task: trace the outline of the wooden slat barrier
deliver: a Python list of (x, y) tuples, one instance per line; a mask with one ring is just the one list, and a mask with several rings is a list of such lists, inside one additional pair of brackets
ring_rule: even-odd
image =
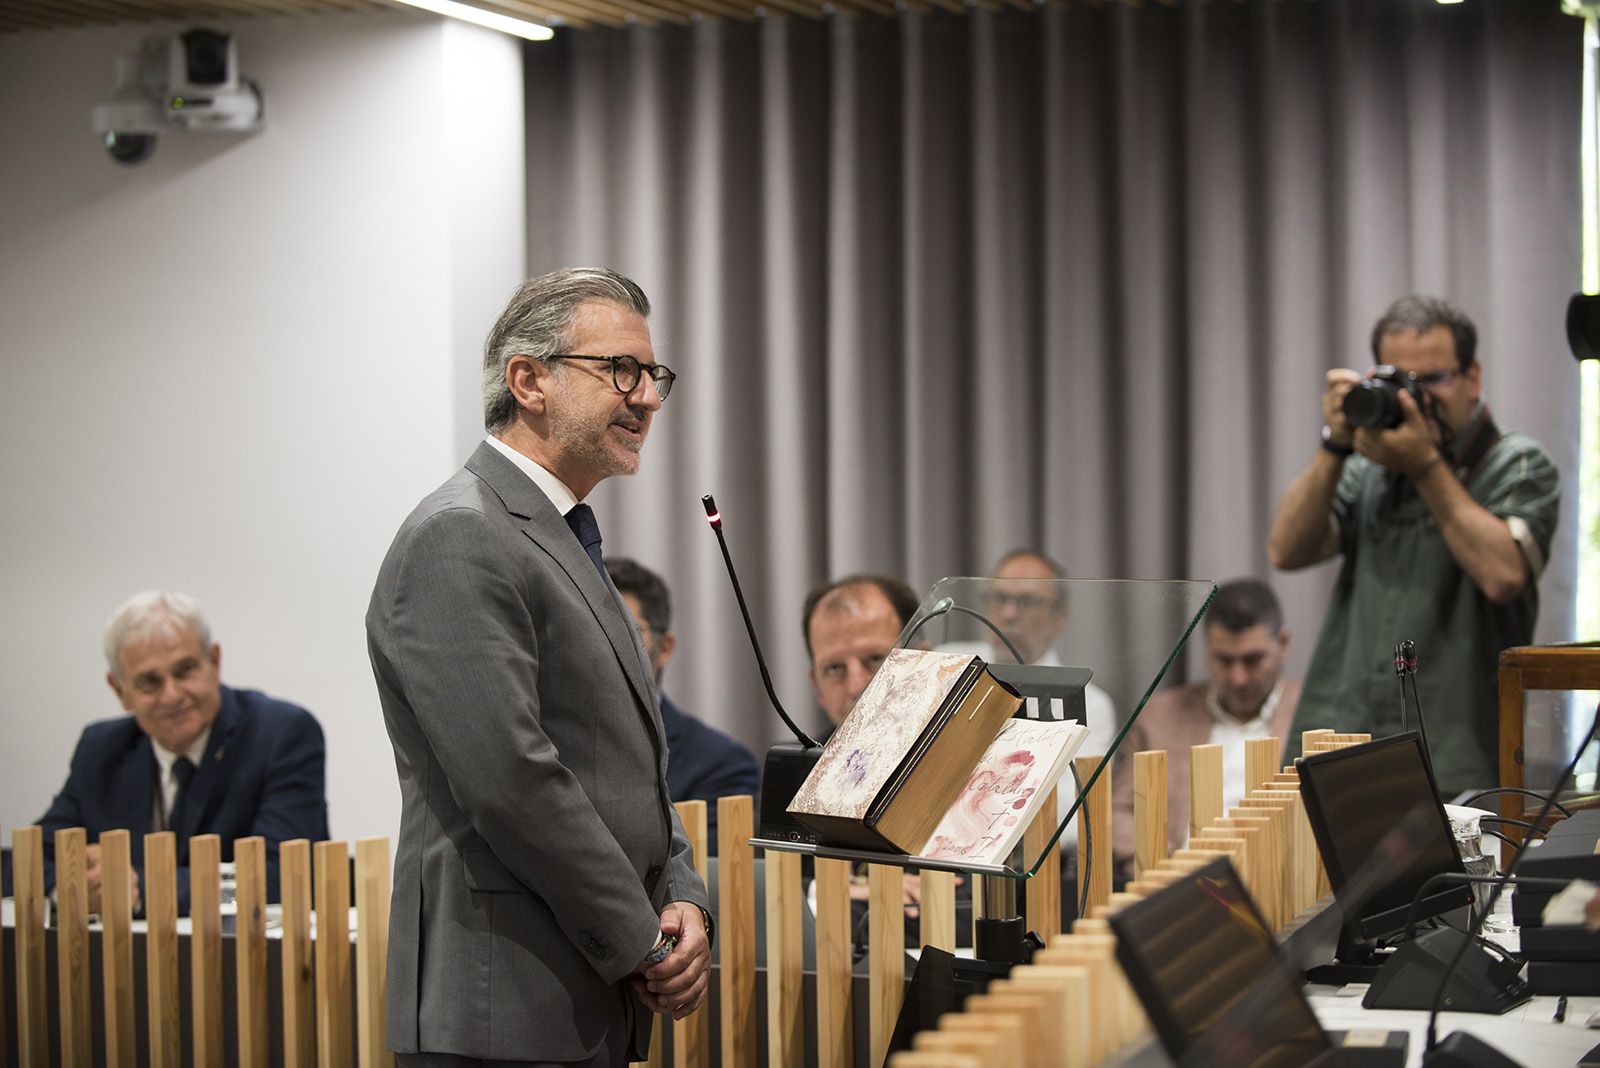
[(312, 1068), (316, 1061), (315, 1007), (313, 982), (314, 970), (311, 930), (312, 891), (311, 870), (311, 844), (305, 838), (280, 843), (279, 857), (282, 916), (281, 962), (283, 1055), (285, 1068)]
[(1190, 763), (1190, 797), (1189, 834), (1193, 838), (1223, 813), (1223, 753), (1221, 745), (1191, 746), (1189, 757)]
[(768, 851), (765, 858), (766, 915), (768, 1068), (802, 1068), (804, 1061), (803, 963), (800, 909), (805, 907), (801, 886), (801, 863), (798, 854)]
[(347, 844), (342, 841), (317, 842), (314, 847), (314, 874), (316, 917), (315, 959), (316, 965), (316, 1006), (319, 1068), (348, 1068), (351, 1060), (352, 1026), (348, 1009), (351, 999), (351, 957), (349, 943), (349, 856)]
[[(919, 929), (922, 943), (954, 953), (956, 947), (956, 885), (957, 877), (954, 873), (939, 871), (925, 871), (920, 874)], [(1056, 869), (1059, 877), (1059, 865)]]
[(265, 1068), (269, 1061), (268, 985), (269, 981), (266, 930), (266, 842), (260, 835), (236, 839), (233, 846), (235, 870), (235, 964), (237, 1048), (239, 1068)]
[(904, 996), (904, 869), (894, 865), (868, 864), (869, 1046), (871, 1064), (883, 1064)]
[(182, 1047), (178, 957), (175, 837), (169, 830), (146, 835), (144, 853), (146, 865), (146, 985), (148, 1004), (149, 1057), (152, 1068), (180, 1068)]
[[(1061, 864), (1052, 849), (1052, 855), (1044, 858), (1036, 873), (1025, 885), (1025, 907), (1027, 928), (1047, 940), (1060, 932), (1061, 914)], [(1045, 852), (1058, 827), (1057, 787), (1050, 792), (1024, 834), (1024, 863), (1032, 865)], [(1096, 842), (1097, 859), (1111, 857), (1110, 849), (1100, 850)]]
[(57, 973), (59, 1005), (60, 1063), (64, 1066), (89, 1066), (92, 1060), (89, 941), (88, 926), (89, 905), (87, 883), (86, 832), (81, 828), (62, 829), (54, 835), (56, 890)]
[(815, 861), (815, 880), (817, 900), (816, 932), (817, 1068), (849, 1068), (854, 1059), (854, 1008), (852, 986), (853, 941), (851, 928), (850, 865), (847, 861), (820, 858)]
[[(1045, 950), (913, 1040), (913, 1053), (897, 1054), (890, 1064), (1011, 1064), (1092, 1068), (1149, 1026), (1118, 966), (1107, 916), (1222, 855), (1231, 858), (1271, 926), (1279, 929), (1316, 903), (1318, 860), (1294, 770), (1264, 770), (1281, 749), (1276, 738), (1248, 747), (1247, 775), (1262, 778), (1229, 814), (1220, 813), (1220, 747), (1195, 747), (1192, 768), (1216, 759), (1216, 812), (1196, 828), (1187, 848), (1167, 853), (1161, 822), (1167, 753), (1152, 751), (1135, 755), (1136, 877), (1122, 893), (1110, 893), (1110, 777), (1104, 773), (1080, 813), (1096, 846), (1087, 912), (1068, 934), (1049, 933)], [(285, 1066), (391, 1066), (382, 1045), (390, 853), (386, 838), (357, 842), (355, 890), (360, 937), (350, 950), (348, 852), (345, 843), (286, 842), (280, 848), (283, 919), (282, 1021), (269, 1019), (265, 930), (265, 843), (259, 838), (234, 842), (239, 892), (235, 939), (239, 1065), (254, 1068), (267, 1062), (271, 1033), (281, 1033)], [(850, 868), (845, 861), (817, 859), (816, 1037), (806, 1033), (802, 964), (800, 856), (768, 851), (765, 911), (768, 938), (766, 1063), (778, 1068), (840, 1068), (854, 1063)], [(48, 1031), (42, 840), (36, 827), (13, 832), (17, 884), (16, 975), (0, 974), (0, 995), (11, 992), (17, 1003), (19, 1064), (90, 1063), (85, 869), (94, 859), (80, 831), (57, 833), (61, 1023), (58, 1035)], [(673, 1068), (702, 1068), (716, 1040), (728, 1068), (751, 1068), (759, 1062), (752, 799), (719, 801), (721, 1034), (711, 1036), (709, 1012), (673, 1024)], [(146, 980), (150, 1007), (148, 1064), (177, 1065), (183, 1052), (177, 968), (175, 843), (170, 833), (147, 836), (144, 899), (148, 917)], [(136, 1063), (128, 834), (108, 831), (100, 837), (106, 1065)], [(192, 1047), (196, 1063), (217, 1063), (233, 1037), (221, 1033), (217, 839), (203, 835), (190, 841)], [(865, 1041), (872, 1063), (882, 1065), (904, 994), (903, 869), (870, 863), (866, 874), (871, 944)], [(954, 937), (954, 876), (922, 872), (923, 941), (948, 948)], [(704, 856), (705, 807), (691, 802), (678, 809), (701, 864)], [(1309, 731), (1301, 743), (1311, 753), (1361, 743), (1364, 735)], [(1037, 904), (1048, 863), (1028, 886), (1031, 927), (1050, 928)], [(1052, 834), (1048, 803), (1031, 836)], [(1079, 775), (1087, 779), (1099, 758), (1080, 757)], [(310, 931), (313, 898), (318, 938)]]
[(130, 886), (131, 838), (127, 830), (110, 830), (99, 836), (101, 874), (102, 964), (105, 1061), (107, 1068), (124, 1068), (137, 1064), (134, 967), (132, 933), (132, 895)]
[(758, 1057), (758, 1027), (755, 973), (754, 857), (748, 841), (753, 835), (753, 799), (745, 795), (718, 799), (718, 854), (719, 890), (717, 938), (720, 964), (721, 1064), (728, 1068), (755, 1068)]
[(45, 938), (45, 897), (43, 875), (43, 832), (38, 826), (15, 829), (12, 834), (17, 976), (15, 985), (18, 1008), (18, 1042), (20, 1062), (24, 1068), (43, 1068), (48, 1062), (50, 1043), (48, 1031)]
[[(703, 1007), (687, 1017), (672, 1023), (675, 1068), (706, 1068), (710, 1060), (710, 1030), (709, 1011)], [(707, 878), (707, 803), (702, 800), (690, 800), (676, 803), (676, 809), (692, 848), (695, 867), (704, 882)]]
[(189, 843), (191, 939), (190, 943), (191, 1039), (195, 1064), (219, 1064), (223, 1061), (222, 950), (220, 906), (220, 883), (221, 839), (214, 834), (192, 836)]
[[(370, 837), (357, 840), (355, 861), (357, 924), (357, 1041), (358, 1061), (361, 1068), (391, 1068), (394, 1062), (393, 1054), (386, 1049), (386, 977), (391, 879), (388, 841), (387, 837)], [(702, 811), (701, 841), (704, 836)]]
[(1134, 844), (1135, 877), (1166, 859), (1168, 849), (1168, 785), (1167, 752), (1162, 750), (1136, 752), (1133, 758)]
[[(1086, 902), (1087, 909), (1104, 903), (1112, 889), (1112, 814), (1111, 809), (1112, 769), (1109, 763), (1084, 798), (1078, 814), (1079, 828), (1078, 899)], [(1087, 782), (1104, 755), (1087, 755), (1074, 758), (1078, 781)], [(1085, 821), (1091, 833), (1084, 834)], [(1085, 898), (1085, 877), (1089, 880)]]

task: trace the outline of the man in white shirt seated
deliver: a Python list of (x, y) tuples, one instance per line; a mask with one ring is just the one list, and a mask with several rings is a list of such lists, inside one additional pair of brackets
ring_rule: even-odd
[[(1028, 666), (1064, 666), (1056, 645), (1068, 626), (1070, 607), (1061, 587), (1053, 584), (1068, 577), (1064, 568), (1044, 552), (1020, 547), (1005, 554), (994, 567), (985, 613), (990, 621), (1004, 633)], [(1084, 700), (1089, 734), (1078, 752), (1082, 755), (1105, 755), (1113, 742), (1120, 724), (1111, 697), (1092, 682), (1085, 686)], [(997, 665), (1017, 662), (1008, 646), (995, 638), (987, 643), (962, 642), (940, 645), (942, 651), (972, 652)], [(1070, 776), (1065, 779), (1058, 791), (1057, 820), (1065, 817), (1076, 796)], [(1032, 718), (1065, 718), (1060, 708), (1041, 707), (1038, 701), (1030, 698), (1026, 714)], [(1075, 851), (1077, 843), (1077, 819), (1064, 829), (1058, 844), (1066, 852)]]
[(1160, 748), (1168, 751), (1168, 849), (1180, 848), (1187, 839), (1189, 816), (1189, 748), (1194, 745), (1221, 744), (1224, 750), (1224, 810), (1236, 806), (1244, 794), (1245, 740), (1271, 736), (1284, 739), (1290, 729), (1301, 692), (1301, 682), (1283, 678), (1290, 637), (1276, 596), (1267, 585), (1255, 579), (1238, 579), (1222, 585), (1203, 619), (1209, 679), (1156, 693), (1136, 719), (1115, 758), (1113, 781), (1114, 809), (1114, 852), (1120, 863), (1133, 855), (1133, 753)]

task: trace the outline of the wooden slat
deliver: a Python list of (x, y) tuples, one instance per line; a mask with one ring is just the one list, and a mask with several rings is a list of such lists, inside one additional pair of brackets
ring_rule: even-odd
[(1167, 753), (1164, 749), (1135, 752), (1133, 759), (1133, 777), (1135, 872), (1136, 877), (1165, 859), (1168, 851), (1168, 784)]
[(132, 897), (129, 880), (131, 844), (130, 833), (125, 830), (103, 831), (99, 839), (101, 878), (102, 961), (105, 1062), (108, 1068), (131, 1068), (137, 1061), (132, 934)]
[(804, 1064), (803, 962), (800, 909), (807, 907), (801, 889), (800, 858), (797, 854), (769, 850), (765, 856), (767, 982), (768, 1068), (801, 1068)]
[(755, 1068), (758, 1057), (758, 1027), (755, 971), (754, 859), (749, 840), (753, 835), (753, 799), (746, 795), (718, 799), (718, 858), (719, 908), (717, 938), (721, 971), (720, 984), (721, 1063), (728, 1068)]
[(1090, 1037), (1092, 1030), (1092, 998), (1090, 990), (1091, 975), (1087, 967), (1033, 965), (1019, 967), (1013, 970), (1010, 977), (1019, 984), (1045, 986), (1055, 991), (1065, 1036), (1060, 1064), (1065, 1068), (1087, 1068), (1091, 1067)]
[(259, 835), (235, 840), (233, 847), (236, 881), (235, 952), (236, 1012), (239, 1068), (266, 1068), (270, 1058), (268, 1009), (269, 977), (266, 936), (267, 868), (265, 839)]
[(191, 927), (190, 952), (191, 1029), (194, 1063), (204, 1065), (221, 1064), (223, 1060), (222, 949), (219, 886), (221, 843), (218, 834), (195, 835), (190, 840), (190, 907)]
[(313, 996), (314, 971), (310, 922), (312, 905), (310, 842), (302, 838), (280, 843), (279, 862), (282, 909), (281, 973), (283, 1013), (283, 1055), (285, 1068), (313, 1068), (316, 1058), (315, 1010)]
[(347, 844), (342, 841), (317, 842), (314, 847), (315, 869), (316, 936), (315, 941), (318, 1068), (349, 1068), (353, 1047), (351, 1012), (351, 956), (349, 942), (349, 856)]
[(1245, 772), (1244, 793), (1246, 794), (1260, 787), (1271, 779), (1278, 769), (1278, 763), (1282, 748), (1281, 740), (1275, 737), (1247, 739), (1245, 743)]
[(386, 964), (388, 944), (391, 870), (387, 837), (367, 837), (356, 842), (357, 974), (357, 1010), (358, 1060), (361, 1068), (391, 1068), (395, 1060), (385, 1045)]
[(1025, 1068), (1048, 1068), (1042, 1056), (1044, 1024), (1037, 1006), (1029, 999), (1010, 997), (984, 993), (969, 997), (963, 1005), (964, 1012), (968, 1017), (976, 1016), (980, 1018), (992, 1014), (1020, 1021), (1022, 1026), (1024, 1055), (1019, 1062)]
[(59, 1047), (60, 1063), (64, 1066), (87, 1066), (92, 1064), (91, 1018), (92, 1014), (88, 924), (89, 911), (87, 881), (86, 831), (81, 827), (62, 829), (55, 833), (53, 843), (55, 857)]
[[(1111, 836), (1111, 809), (1112, 767), (1108, 764), (1088, 792), (1078, 813), (1079, 827), (1078, 900), (1086, 902), (1086, 910), (1103, 903), (1111, 892), (1113, 855)], [(1099, 754), (1074, 758), (1078, 781), (1087, 782), (1102, 758)], [(1083, 825), (1087, 819), (1091, 833), (1085, 834)], [(1085, 897), (1085, 878), (1087, 872), (1087, 893)], [(1092, 858), (1085, 864), (1085, 856)]]
[[(673, 1021), (674, 1054), (673, 1061), (675, 1068), (708, 1068), (710, 1057), (709, 1011), (704, 1006), (683, 1019)], [(694, 866), (704, 881), (707, 877), (707, 806), (705, 800), (678, 801), (675, 806), (692, 849)]]
[(45, 897), (43, 875), (43, 840), (41, 827), (32, 826), (13, 830), (12, 837), (15, 908), (17, 1027), (20, 1062), (26, 1068), (43, 1068), (48, 1063), (51, 1041), (48, 1033), (45, 938)]
[(848, 1068), (853, 1062), (854, 1038), (851, 964), (853, 957), (850, 897), (850, 864), (845, 861), (822, 858), (815, 861), (815, 881), (817, 898), (816, 943), (817, 1035), (816, 1050), (817, 1068)]
[[(956, 947), (956, 875), (950, 872), (936, 871), (921, 872), (919, 896), (919, 930), (922, 943), (954, 953)], [(1059, 864), (1055, 869), (1059, 874)]]
[(162, 831), (145, 835), (146, 884), (145, 895), (147, 927), (146, 954), (147, 1026), (150, 1068), (180, 1068), (182, 1045), (178, 958), (175, 838), (171, 831)]
[(904, 995), (904, 869), (894, 865), (868, 864), (869, 1037), (870, 1063), (880, 1064), (884, 1062)]
[(938, 1027), (940, 1033), (999, 1037), (1003, 1043), (1001, 1057), (992, 1061), (985, 1061), (986, 1065), (1027, 1066), (1029, 1045), (1028, 1021), (1019, 1014), (1008, 1014), (997, 1011), (981, 1012), (975, 1010), (970, 1012), (946, 1013), (939, 1018)]
[(1192, 838), (1223, 813), (1223, 753), (1221, 745), (1212, 744), (1190, 747), (1190, 801), (1189, 834)]
[[(1051, 855), (1043, 857), (1036, 874), (1026, 882), (1026, 926), (1046, 940), (1061, 931), (1061, 866), (1058, 854), (1052, 849)], [(1047, 849), (1058, 828), (1057, 813), (1058, 788), (1053, 788), (1024, 833), (1024, 863), (1033, 864)]]

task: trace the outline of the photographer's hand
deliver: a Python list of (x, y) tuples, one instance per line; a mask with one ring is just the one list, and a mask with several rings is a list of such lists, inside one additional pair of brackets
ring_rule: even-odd
[(1362, 379), (1354, 369), (1336, 368), (1328, 371), (1325, 377), (1325, 389), (1322, 399), (1322, 413), (1324, 422), (1330, 432), (1329, 440), (1334, 444), (1346, 447), (1352, 444), (1352, 430), (1346, 421), (1342, 408), (1345, 395)]
[(1354, 431), (1353, 444), (1357, 452), (1381, 466), (1418, 481), (1440, 463), (1442, 458), (1437, 445), (1439, 430), (1422, 412), (1409, 392), (1402, 390), (1397, 394), (1403, 420), (1393, 429), (1361, 428)]

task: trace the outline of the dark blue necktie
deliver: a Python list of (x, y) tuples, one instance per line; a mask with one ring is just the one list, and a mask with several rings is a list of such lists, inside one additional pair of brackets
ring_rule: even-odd
[(175, 831), (179, 830), (189, 782), (196, 768), (195, 764), (186, 756), (180, 756), (174, 762), (171, 769), (172, 774), (178, 785), (174, 800), (166, 821), (167, 829)]
[(568, 512), (565, 517), (567, 524), (587, 553), (604, 583), (606, 578), (601, 549), (602, 540), (600, 531), (592, 509), (589, 505), (580, 502)]

